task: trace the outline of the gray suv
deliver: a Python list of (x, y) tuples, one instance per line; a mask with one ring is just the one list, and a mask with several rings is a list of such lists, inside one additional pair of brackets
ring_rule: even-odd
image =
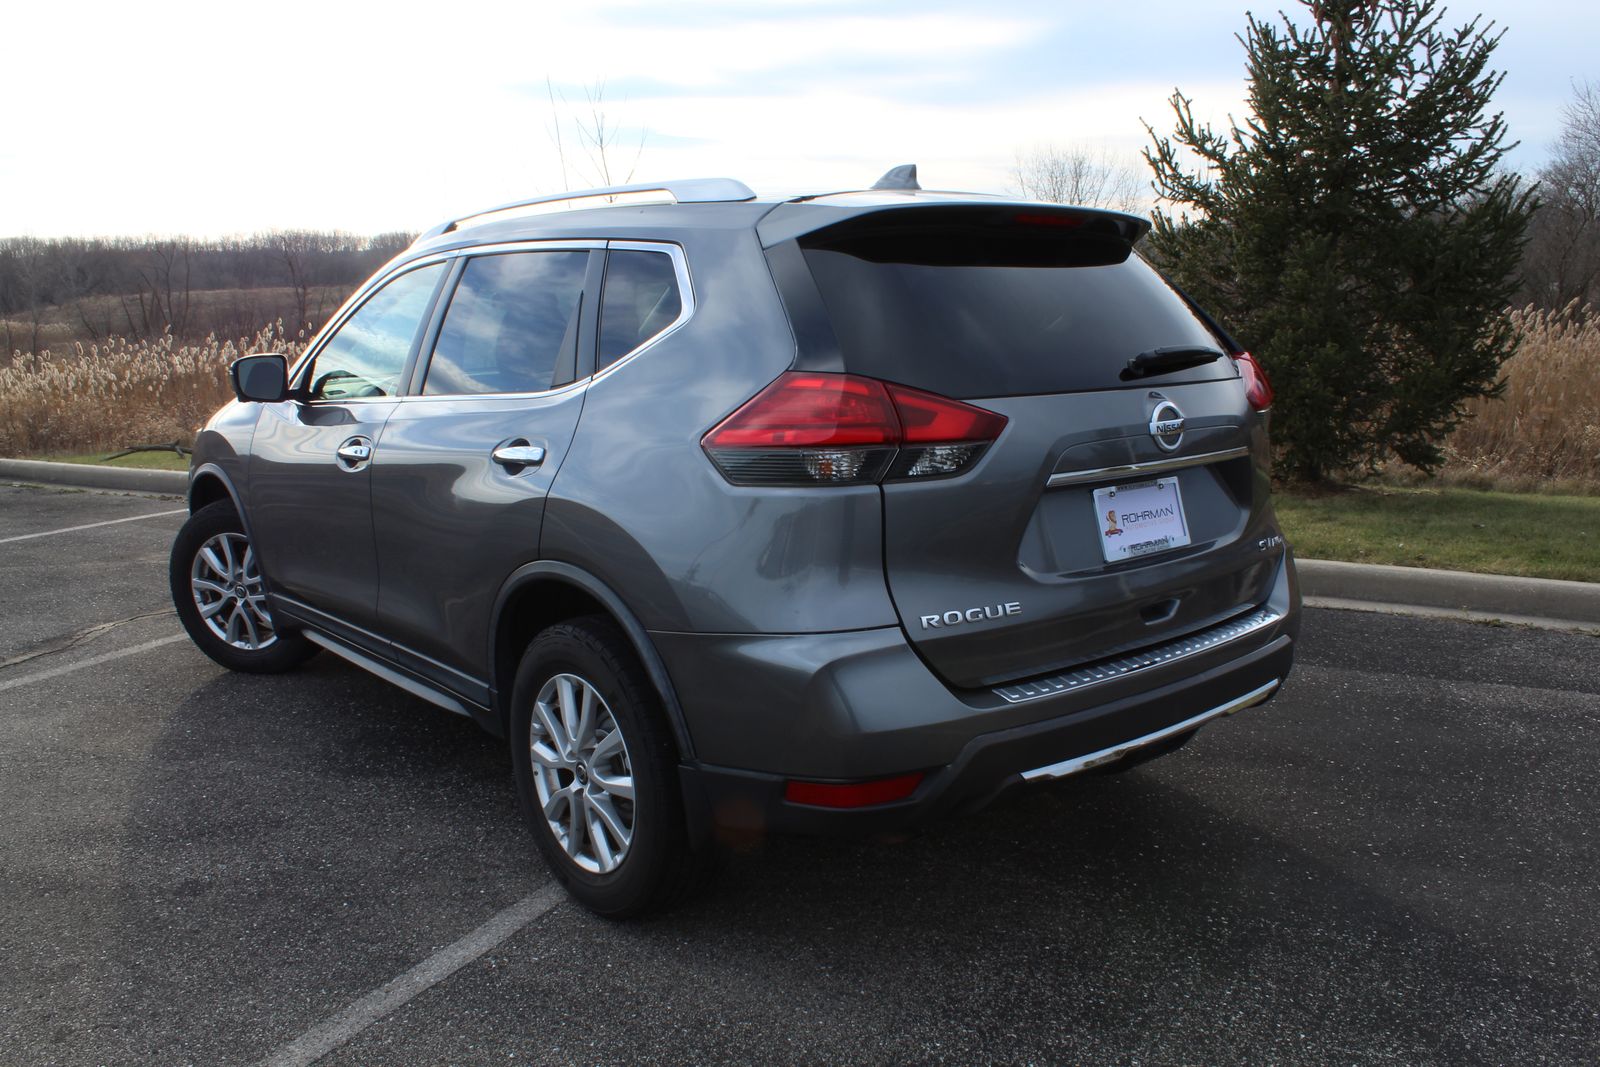
[(579, 900), (602, 915), (632, 915), (673, 901), (696, 881), (719, 830), (875, 834), (978, 808), (1012, 785), (1134, 765), (1182, 745), (1206, 722), (1270, 699), (1289, 671), (1300, 610), (1294, 568), (1269, 500), (1268, 381), (1221, 328), (1132, 250), (1149, 223), (1120, 213), (921, 190), (907, 167), (868, 190), (769, 200), (722, 179), (621, 187), (563, 198), (567, 210), (513, 214), (525, 201), (436, 226), (360, 288), (290, 368), (281, 354), (243, 357), (231, 369), (237, 395), (197, 437), (186, 522), (173, 547), (170, 584), (182, 623), (205, 654), (236, 671), (282, 672), (324, 648), (508, 740), (522, 806), (549, 867)]

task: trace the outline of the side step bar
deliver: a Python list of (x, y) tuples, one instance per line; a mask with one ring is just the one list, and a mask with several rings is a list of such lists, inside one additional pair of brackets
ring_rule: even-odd
[(466, 704), (452, 695), (365, 653), (357, 650), (323, 633), (308, 627), (301, 632), (308, 640), (349, 661), (417, 697), (453, 713), (472, 718), (474, 713)]
[(1088, 754), (1043, 767), (1023, 772), (1021, 776), (1026, 782), (1059, 779), (1119, 760), (1140, 748), (1157, 743), (1200, 726), (1214, 719), (1229, 715), (1264, 702), (1272, 695), (1281, 683), (1281, 679), (1270, 682), (1242, 696), (1148, 735)]

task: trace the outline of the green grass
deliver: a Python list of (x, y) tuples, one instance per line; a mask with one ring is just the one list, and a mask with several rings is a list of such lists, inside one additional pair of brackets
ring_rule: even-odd
[(168, 451), (135, 453), (105, 464), (103, 458), (111, 453), (71, 454), (56, 454), (28, 457), (47, 461), (145, 469), (188, 471), (189, 457)]
[(1428, 489), (1362, 487), (1316, 495), (1280, 490), (1273, 496), (1284, 532), (1300, 557), (1600, 582), (1600, 497), (1518, 494), (1454, 488)]

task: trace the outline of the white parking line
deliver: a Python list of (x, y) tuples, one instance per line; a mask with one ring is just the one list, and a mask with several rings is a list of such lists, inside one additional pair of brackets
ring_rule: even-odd
[(169, 644), (187, 639), (187, 635), (180, 633), (116, 651), (103, 654), (8, 680), (0, 680), (0, 691), (17, 688), (118, 659), (148, 651)]
[(116, 524), (187, 513), (187, 509), (172, 510), (146, 514), (80, 525), (54, 530), (0, 538), (0, 544), (8, 543), (69, 533)]
[(561, 887), (553, 885), (528, 895), (500, 912), (461, 939), (439, 951), (384, 986), (379, 987), (262, 1060), (262, 1067), (306, 1067), (343, 1044), (441, 981), (488, 952), (566, 899)]

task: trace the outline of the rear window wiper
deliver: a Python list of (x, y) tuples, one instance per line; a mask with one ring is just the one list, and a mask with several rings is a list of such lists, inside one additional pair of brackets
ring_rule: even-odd
[(1217, 349), (1204, 346), (1177, 346), (1158, 348), (1141, 353), (1128, 361), (1127, 367), (1121, 375), (1124, 380), (1161, 374), (1207, 364), (1223, 357), (1224, 353)]

